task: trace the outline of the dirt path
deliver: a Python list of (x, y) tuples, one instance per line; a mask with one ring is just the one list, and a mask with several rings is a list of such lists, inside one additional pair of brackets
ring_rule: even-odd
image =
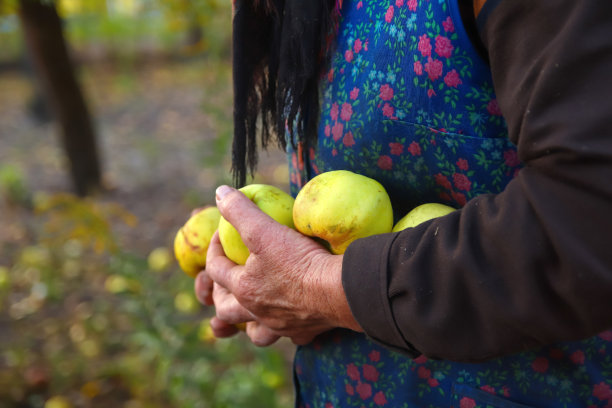
[[(141, 253), (146, 253), (155, 247), (169, 244), (177, 227), (194, 206), (211, 203), (216, 185), (229, 181), (229, 152), (231, 132), (231, 82), (228, 62), (217, 63), (203, 60), (194, 60), (189, 62), (173, 62), (161, 64), (144, 64), (121, 71), (109, 66), (89, 66), (81, 70), (81, 81), (95, 119), (104, 167), (104, 177), (110, 190), (96, 199), (116, 202), (135, 215), (139, 221), (135, 229), (117, 225), (117, 232), (126, 245)], [(17, 168), (23, 175), (27, 190), (31, 193), (42, 191), (52, 193), (70, 190), (63, 155), (59, 147), (55, 123), (38, 123), (26, 110), (33, 93), (31, 81), (21, 72), (0, 72), (0, 166)], [(278, 150), (262, 155), (259, 179), (287, 189), (283, 154)], [(10, 228), (0, 235), (0, 243), (15, 240), (14, 231)], [(0, 206), (0, 214), (10, 214), (5, 201)], [(2, 220), (3, 224), (17, 222), (15, 218)]]

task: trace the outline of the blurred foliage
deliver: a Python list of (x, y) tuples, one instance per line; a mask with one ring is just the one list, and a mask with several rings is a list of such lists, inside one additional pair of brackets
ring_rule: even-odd
[[(108, 195), (83, 199), (54, 191), (42, 193), (42, 185), (64, 169), (47, 126), (34, 124), (17, 112), (31, 96), (31, 80), (15, 76), (1, 78), (0, 89), (13, 97), (0, 99), (0, 130), (9, 129), (0, 139), (0, 216), (3, 228), (0, 232), (0, 408), (90, 408), (105, 407), (145, 408), (170, 407), (219, 408), (286, 407), (292, 405), (291, 358), (294, 347), (286, 340), (271, 348), (255, 348), (243, 333), (231, 339), (215, 340), (209, 325), (213, 309), (201, 307), (193, 295), (193, 280), (179, 270), (166, 236), (174, 236), (181, 213), (208, 202), (218, 184), (230, 181), (227, 171), (232, 132), (231, 77), (229, 61), (231, 1), (221, 0), (55, 0), (71, 47), (84, 62), (80, 74), (102, 132), (108, 163), (105, 176), (120, 186)], [(0, 0), (0, 63), (23, 59), (22, 39), (15, 11), (16, 0)], [(282, 184), (288, 179), (286, 165), (275, 167), (270, 162), (270, 173), (261, 181)], [(154, 234), (159, 244), (148, 246)]]
[(26, 183), (25, 178), (21, 170), (15, 166), (10, 164), (0, 164), (0, 197), (3, 197), (9, 205), (21, 205), (28, 206), (30, 203), (30, 195)]
[(82, 244), (99, 254), (105, 252), (113, 253), (118, 250), (118, 246), (114, 239), (112, 232), (112, 222), (116, 219), (130, 226), (134, 226), (137, 221), (136, 217), (116, 203), (100, 203), (88, 198), (81, 199), (74, 195), (61, 193), (49, 196), (44, 194), (39, 195), (35, 203), (36, 214), (43, 219), (44, 233), (41, 243), (51, 246), (55, 243), (77, 240)]
[[(113, 243), (111, 226), (121, 222), (133, 224), (133, 216), (119, 206), (97, 203), (91, 200), (60, 194), (35, 199), (37, 209), (44, 214), (33, 243), (18, 250), (11, 265), (0, 265), (0, 324), (9, 329), (0, 339), (0, 406), (26, 406), (39, 407), (47, 400), (45, 407), (107, 407), (114, 402), (124, 403), (126, 407), (277, 407), (290, 405), (291, 397), (286, 355), (277, 348), (257, 349), (243, 337), (217, 341), (213, 336), (208, 323), (211, 311), (201, 307), (194, 297), (192, 280), (182, 273), (174, 261), (170, 248), (162, 247), (152, 250), (146, 258), (123, 251)], [(19, 333), (19, 337), (6, 342), (7, 333)]]
[[(188, 56), (205, 54), (211, 56), (226, 58), (229, 54), (229, 46), (231, 38), (231, 2), (219, 0), (54, 0), (55, 5), (64, 23), (65, 34), (75, 52), (112, 53), (125, 58), (136, 57), (138, 53), (166, 53)], [(17, 18), (18, 0), (1, 0), (0, 5), (0, 43), (4, 44), (0, 52), (0, 61), (18, 58), (23, 50), (21, 35)]]

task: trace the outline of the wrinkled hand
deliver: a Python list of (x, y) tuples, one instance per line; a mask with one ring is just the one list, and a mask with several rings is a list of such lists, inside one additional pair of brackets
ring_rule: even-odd
[(307, 344), (317, 335), (332, 328), (339, 327), (361, 330), (352, 316), (342, 287), (341, 278), (342, 255), (333, 255), (313, 240), (275, 221), (264, 213), (242, 193), (227, 186), (221, 186), (217, 191), (217, 206), (222, 214), (238, 231), (251, 253), (245, 266), (237, 265), (226, 258), (217, 233), (213, 237), (208, 250), (206, 271), (200, 274), (196, 280), (196, 295), (206, 304), (215, 304), (217, 317), (211, 321), (212, 330), (222, 338), (235, 334), (234, 323), (247, 322), (247, 334), (256, 345), (270, 345), (281, 336), (290, 337), (295, 344)]

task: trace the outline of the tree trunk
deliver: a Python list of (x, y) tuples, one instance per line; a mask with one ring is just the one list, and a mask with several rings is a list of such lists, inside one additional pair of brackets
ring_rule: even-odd
[(77, 194), (84, 196), (101, 188), (101, 172), (95, 133), (84, 97), (77, 81), (76, 75), (63, 34), (61, 21), (52, 2), (44, 3), (39, 0), (20, 0), (19, 14), (27, 46), (30, 52), (35, 70), (40, 79), (56, 117), (62, 129), (61, 141), (68, 160), (73, 185)]

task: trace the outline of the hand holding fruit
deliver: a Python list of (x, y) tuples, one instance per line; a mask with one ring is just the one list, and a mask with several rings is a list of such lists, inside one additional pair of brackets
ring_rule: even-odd
[[(297, 344), (308, 343), (319, 333), (335, 327), (345, 327), (360, 330), (349, 309), (341, 282), (342, 255), (351, 242), (359, 238), (413, 227), (426, 220), (447, 214), (455, 209), (440, 204), (430, 203), (417, 207), (393, 227), (391, 202), (384, 188), (375, 180), (346, 171), (333, 171), (319, 175), (306, 184), (295, 200), (276, 187), (258, 184), (246, 186), (238, 191), (223, 185), (217, 191), (217, 207), (222, 213), (219, 223), (219, 232), (205, 240), (209, 251), (203, 258), (207, 269), (196, 278), (196, 292), (204, 304), (216, 304), (217, 316), (210, 321), (216, 337), (228, 337), (238, 332), (234, 324), (248, 321), (247, 333), (255, 344), (264, 345), (271, 344), (281, 336), (288, 336)], [(180, 265), (186, 269), (190, 263), (184, 262)]]
[[(226, 257), (217, 235), (212, 238), (207, 257), (207, 273), (216, 284), (213, 294), (218, 319), (230, 324), (254, 319), (276, 335), (290, 337), (298, 344), (307, 343), (318, 334), (335, 327), (344, 327), (360, 330), (349, 309), (341, 284), (341, 268), (342, 256), (330, 254), (325, 248), (309, 238), (290, 228), (275, 221), (263, 212), (243, 194), (226, 186), (221, 186), (217, 191), (217, 207), (225, 219), (236, 228), (251, 253), (244, 265), (238, 265)], [(270, 344), (270, 331), (261, 330), (262, 326), (247, 327), (247, 333), (256, 344)]]

